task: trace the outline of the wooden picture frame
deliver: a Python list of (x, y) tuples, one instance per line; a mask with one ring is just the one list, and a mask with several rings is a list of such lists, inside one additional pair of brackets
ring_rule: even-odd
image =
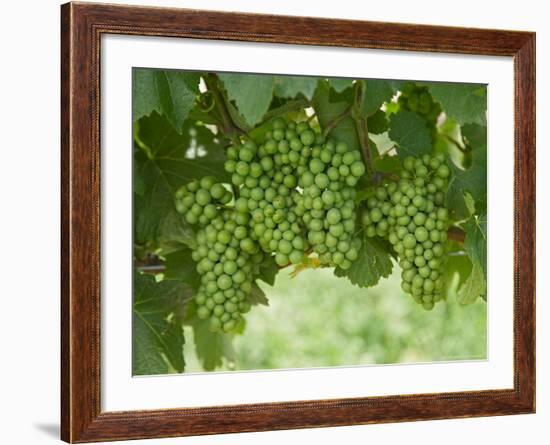
[[(311, 18), (83, 3), (69, 3), (62, 6), (61, 13), (61, 108), (62, 184), (61, 307), (61, 438), (70, 443), (315, 427), (528, 413), (535, 412), (535, 33)], [(507, 56), (514, 57), (515, 81), (514, 301), (514, 389), (272, 403), (124, 412), (102, 412), (100, 401), (100, 304), (100, 161), (100, 39), (103, 34), (118, 34), (347, 47)]]

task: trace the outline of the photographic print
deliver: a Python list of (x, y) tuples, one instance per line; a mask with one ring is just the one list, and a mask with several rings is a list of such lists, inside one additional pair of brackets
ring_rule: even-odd
[(133, 68), (134, 227), (133, 375), (148, 375), (213, 371), (260, 370), (487, 359), (486, 250), (487, 237), (486, 132), (487, 85), (404, 80), (335, 78), (239, 73), (223, 73)]
[(68, 3), (61, 7), (61, 438), (68, 442), (107, 441), (535, 413), (535, 94), (535, 33), (531, 32), (119, 5)]

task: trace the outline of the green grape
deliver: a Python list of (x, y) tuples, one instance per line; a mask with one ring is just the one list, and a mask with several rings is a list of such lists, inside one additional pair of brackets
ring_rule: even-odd
[[(349, 267), (358, 255), (357, 249), (351, 250), (350, 241), (355, 231), (354, 184), (365, 171), (359, 151), (349, 149), (345, 143), (326, 140), (306, 122), (292, 122), (279, 118), (273, 121), (271, 130), (267, 132), (257, 148), (235, 147), (227, 153), (230, 161), (226, 163), (226, 172), (233, 174), (231, 183), (239, 189), (239, 196), (234, 205), (239, 213), (252, 215), (249, 223), (251, 239), (267, 254), (274, 255), (278, 265), (301, 262), (311, 250), (323, 256), (326, 265)], [(342, 251), (348, 245), (343, 259), (337, 255), (335, 264), (332, 254), (337, 252), (338, 245)], [(257, 176), (261, 181), (251, 181), (252, 176)], [(235, 237), (242, 239), (242, 233), (235, 233)], [(247, 246), (241, 242), (240, 248), (246, 250)], [(256, 165), (262, 172), (254, 172)]]
[[(253, 277), (253, 262), (261, 262), (263, 257), (262, 253), (252, 255), (255, 245), (251, 246), (248, 231), (249, 218), (243, 218), (241, 214), (232, 210), (224, 209), (204, 227), (199, 230), (196, 237), (197, 245), (192, 254), (192, 258), (197, 262), (197, 271), (201, 276), (201, 281), (195, 299), (197, 306), (197, 316), (202, 319), (209, 319), (210, 328), (214, 331), (231, 332), (242, 323), (242, 314), (249, 310), (250, 306), (247, 300)], [(244, 240), (245, 248), (240, 247)], [(237, 248), (230, 246), (234, 243)], [(240, 244), (237, 238), (241, 239)]]
[(220, 208), (232, 199), (231, 193), (226, 190), (222, 184), (217, 182), (215, 178), (210, 176), (204, 176), (200, 181), (194, 180), (183, 186), (175, 192), (175, 206), (178, 213), (182, 214), (186, 221), (191, 225), (200, 224), (204, 225), (218, 216)]
[[(242, 315), (250, 309), (248, 298), (254, 279), (265, 256), (271, 256), (279, 267), (302, 263), (312, 252), (317, 254), (321, 265), (346, 269), (358, 258), (362, 242), (356, 238), (356, 221), (355, 184), (366, 171), (359, 152), (351, 148), (347, 144), (322, 137), (308, 122), (294, 122), (279, 118), (272, 121), (272, 127), (257, 144), (250, 140), (243, 140), (228, 149), (224, 167), (231, 178), (232, 193), (227, 184), (222, 184), (209, 176), (190, 182), (176, 192), (176, 208), (190, 224), (197, 226), (197, 246), (191, 254), (202, 280), (195, 298), (198, 318), (209, 319), (210, 328), (215, 331), (230, 332), (242, 325)], [(371, 215), (363, 218), (365, 224), (376, 224), (373, 235), (389, 233), (396, 224), (387, 218), (393, 205), (384, 202), (389, 196), (389, 189), (376, 192), (380, 201), (371, 207)], [(444, 215), (433, 214), (433, 222), (446, 221)], [(442, 180), (445, 173), (442, 169), (437, 177)], [(440, 183), (438, 190), (444, 190)]]
[(402, 289), (428, 310), (432, 309), (435, 302), (440, 301), (442, 287), (440, 258), (444, 255), (444, 244), (447, 237), (449, 218), (447, 209), (443, 207), (450, 171), (441, 155), (430, 156), (425, 154), (422, 158), (406, 157), (402, 162), (402, 173), (398, 182), (390, 182), (376, 188), (373, 196), (366, 201), (366, 208), (362, 211), (361, 220), (367, 237), (379, 236), (387, 239), (399, 257), (399, 262), (402, 268)]

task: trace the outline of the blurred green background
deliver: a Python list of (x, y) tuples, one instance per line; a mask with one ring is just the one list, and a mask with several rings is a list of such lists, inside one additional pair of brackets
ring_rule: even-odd
[[(480, 299), (472, 305), (462, 306), (453, 298), (437, 304), (432, 311), (426, 311), (400, 290), (399, 266), (395, 266), (392, 275), (373, 288), (361, 289), (351, 284), (347, 279), (334, 277), (332, 269), (311, 269), (303, 271), (293, 278), (289, 275), (293, 268), (283, 269), (278, 275), (274, 287), (258, 281), (269, 299), (269, 306), (255, 306), (248, 315), (245, 334), (234, 337), (235, 359), (216, 371), (337, 366), (371, 364), (428, 362), (437, 361), (485, 359), (487, 342), (486, 303)], [(197, 372), (202, 370), (192, 347), (185, 347), (186, 372)], [(186, 345), (193, 345), (191, 330), (186, 328)]]

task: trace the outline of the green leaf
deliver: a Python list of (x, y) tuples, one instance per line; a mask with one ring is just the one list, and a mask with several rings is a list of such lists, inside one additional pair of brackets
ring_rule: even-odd
[(486, 127), (475, 125), (467, 125), (462, 128), (462, 133), (471, 148), (471, 165), (465, 170), (460, 169), (455, 165), (451, 163), (451, 168), (454, 174), (449, 185), (447, 196), (447, 206), (456, 214), (458, 218), (464, 218), (468, 216), (464, 192), (468, 192), (476, 203), (476, 209), (482, 212), (486, 209), (487, 193), (487, 159), (486, 136)]
[(468, 220), (464, 226), (464, 230), (466, 234), (464, 244), (464, 248), (474, 264), (478, 264), (481, 268), (485, 278), (487, 275), (487, 217), (485, 213), (478, 216), (473, 216)]
[(262, 280), (268, 284), (272, 286), (274, 285), (276, 276), (279, 271), (279, 269), (274, 259), (274, 255), (265, 258), (260, 265), (260, 270), (258, 276), (258, 278)]
[(454, 119), (461, 125), (468, 123), (486, 125), (487, 96), (486, 91), (486, 86), (478, 84), (471, 84), (449, 83), (439, 82), (441, 83), (426, 83), (434, 100), (440, 103), (446, 114)]
[(183, 124), (194, 104), (195, 98), (199, 93), (200, 74), (196, 73), (168, 70), (161, 70), (138, 68), (133, 68), (133, 118), (134, 122), (144, 116), (148, 116), (154, 111), (166, 117), (175, 130), (181, 133)]
[(259, 122), (268, 110), (273, 96), (274, 86), (274, 78), (270, 75), (240, 74), (228, 74), (220, 73), (219, 76), (223, 83), (229, 99), (234, 101), (239, 112), (243, 117), (249, 126), (253, 126)]
[(235, 362), (235, 352), (232, 345), (230, 336), (222, 333), (215, 333), (210, 330), (208, 321), (201, 320), (194, 318), (192, 322), (193, 332), (196, 352), (204, 370), (211, 371), (223, 365), (224, 358), (232, 362)]
[(319, 83), (313, 98), (313, 104), (321, 126), (323, 129), (329, 123), (348, 109), (350, 104), (345, 101), (340, 99), (339, 97), (331, 96), (330, 84), (325, 80), (319, 81)]
[(318, 78), (316, 77), (294, 76), (274, 76), (274, 93), (277, 97), (291, 99), (295, 99), (300, 93), (309, 100), (311, 100), (317, 86)]
[(175, 280), (183, 282), (187, 284), (194, 289), (197, 289), (200, 283), (200, 276), (196, 270), (196, 264), (191, 257), (192, 249), (185, 248), (173, 252), (164, 256), (165, 269), (164, 274), (165, 279)]
[(395, 142), (390, 139), (387, 132), (379, 134), (375, 134), (369, 133), (369, 140), (373, 142), (377, 149), (375, 156), (377, 157), (381, 154), (386, 153), (390, 153), (395, 147)]
[(360, 145), (359, 140), (357, 134), (355, 121), (350, 116), (344, 119), (331, 131), (329, 136), (333, 138), (337, 141), (346, 143), (350, 149), (360, 150)]
[(329, 78), (328, 81), (330, 85), (337, 93), (341, 93), (342, 92), (346, 89), (351, 87), (352, 86), (354, 81), (353, 79), (341, 78)]
[(136, 143), (141, 148), (135, 156), (134, 177), (139, 179), (141, 195), (137, 195), (134, 203), (136, 240), (140, 242), (157, 238), (164, 219), (172, 212), (175, 212), (174, 197), (175, 191), (182, 185), (190, 180), (208, 175), (212, 175), (222, 180), (227, 180), (227, 175), (223, 167), (226, 158), (223, 146), (224, 141), (214, 135), (208, 128), (198, 125), (193, 126), (188, 120), (184, 125), (182, 134), (178, 134), (165, 118), (154, 112), (151, 116), (140, 119), (135, 136)]
[(263, 122), (249, 132), (249, 136), (253, 138), (258, 137), (262, 139), (265, 133), (262, 129), (267, 128), (272, 129), (273, 120), (279, 117), (283, 116), (289, 119), (298, 121), (305, 120), (308, 118), (305, 108), (309, 107), (309, 101), (303, 98), (297, 98), (299, 99), (284, 101), (283, 105), (275, 104), (276, 106), (272, 102), (272, 107), (264, 116)]
[(486, 283), (482, 268), (478, 263), (473, 263), (472, 270), (469, 276), (459, 290), (457, 297), (458, 301), (462, 304), (469, 304), (474, 302), (479, 297), (485, 295), (486, 291)]
[(467, 218), (470, 214), (465, 199), (465, 195), (461, 189), (457, 186), (453, 186), (452, 179), (448, 189), (446, 200), (446, 206), (455, 220), (462, 220)]
[(243, 130), (244, 132), (248, 133), (252, 130), (254, 126), (248, 123), (243, 115), (239, 111), (234, 104), (234, 103), (229, 100), (225, 100), (225, 105), (232, 121), (234, 122), (236, 126)]
[(442, 274), (442, 278), (444, 285), (444, 291), (447, 298), (457, 298), (457, 291), (463, 284), (470, 275), (472, 268), (472, 263), (469, 257), (461, 252), (454, 255), (446, 255)]
[(474, 150), (486, 150), (487, 144), (487, 127), (483, 125), (471, 124), (466, 124), (460, 129), (463, 137)]
[(394, 114), (398, 113), (401, 109), (401, 105), (397, 102), (393, 102), (391, 101), (386, 103), (385, 110), (386, 116), (389, 117), (393, 114)]
[(192, 121), (198, 121), (203, 124), (216, 125), (216, 126), (220, 125), (220, 121), (218, 116), (216, 115), (215, 100), (210, 96), (211, 92), (207, 92), (203, 94), (210, 97), (205, 99), (207, 104), (212, 104), (212, 108), (208, 108), (207, 107), (208, 111), (203, 110), (204, 105), (198, 103), (199, 98), (198, 98), (190, 112), (189, 111), (188, 119)]
[(429, 154), (432, 148), (431, 141), (431, 137), (425, 122), (418, 114), (410, 111), (401, 111), (390, 116), (390, 124), (389, 137), (396, 143), (398, 148), (397, 153), (402, 158), (408, 156), (418, 157), (424, 154)]
[(476, 204), (474, 199), (469, 192), (464, 192), (464, 198), (466, 209), (467, 207), (468, 214), (473, 215), (476, 211)]
[(387, 131), (389, 127), (388, 128), (389, 123), (385, 113), (379, 109), (375, 113), (368, 117), (367, 121), (368, 129), (369, 133), (376, 134), (381, 134)]
[(155, 277), (134, 273), (133, 334), (132, 367), (133, 375), (149, 375), (169, 373), (173, 368), (178, 372), (183, 372), (185, 367), (183, 352), (184, 339), (182, 326), (175, 317), (171, 316), (176, 309), (191, 298), (190, 288), (182, 282), (168, 280), (156, 283)]
[(389, 101), (395, 92), (389, 82), (382, 80), (377, 80), (373, 79), (364, 81), (366, 87), (362, 107), (362, 111), (368, 115), (372, 115), (378, 111), (383, 103)]
[(362, 288), (367, 287), (371, 287), (377, 284), (381, 278), (388, 277), (391, 273), (393, 266), (390, 254), (380, 239), (365, 237), (357, 259), (352, 264), (350, 268), (346, 270), (337, 267), (334, 272), (337, 277), (347, 277), (351, 283)]
[(403, 88), (406, 84), (412, 82), (409, 80), (386, 80), (386, 81), (394, 91), (402, 90)]
[(184, 219), (182, 215), (173, 210), (172, 210), (162, 219), (159, 225), (158, 237), (158, 243), (163, 255), (189, 247), (194, 248), (196, 245), (195, 235), (192, 229)]
[(269, 306), (269, 302), (266, 296), (264, 291), (259, 287), (255, 281), (252, 284), (252, 288), (251, 290), (248, 298), (251, 305), (262, 305)]
[[(320, 123), (322, 129), (324, 129), (332, 122), (336, 119), (350, 107), (350, 103), (345, 100), (345, 96), (331, 94), (330, 84), (326, 81), (320, 81), (316, 90), (313, 100), (313, 105)], [(339, 122), (330, 132), (330, 136), (339, 141), (346, 142), (350, 148), (359, 149), (360, 145), (358, 139), (354, 121), (351, 117), (347, 117)]]
[(392, 156), (384, 155), (386, 156), (379, 157), (374, 160), (373, 164), (375, 171), (385, 173), (394, 173), (398, 172), (401, 168), (401, 163), (397, 156)]

